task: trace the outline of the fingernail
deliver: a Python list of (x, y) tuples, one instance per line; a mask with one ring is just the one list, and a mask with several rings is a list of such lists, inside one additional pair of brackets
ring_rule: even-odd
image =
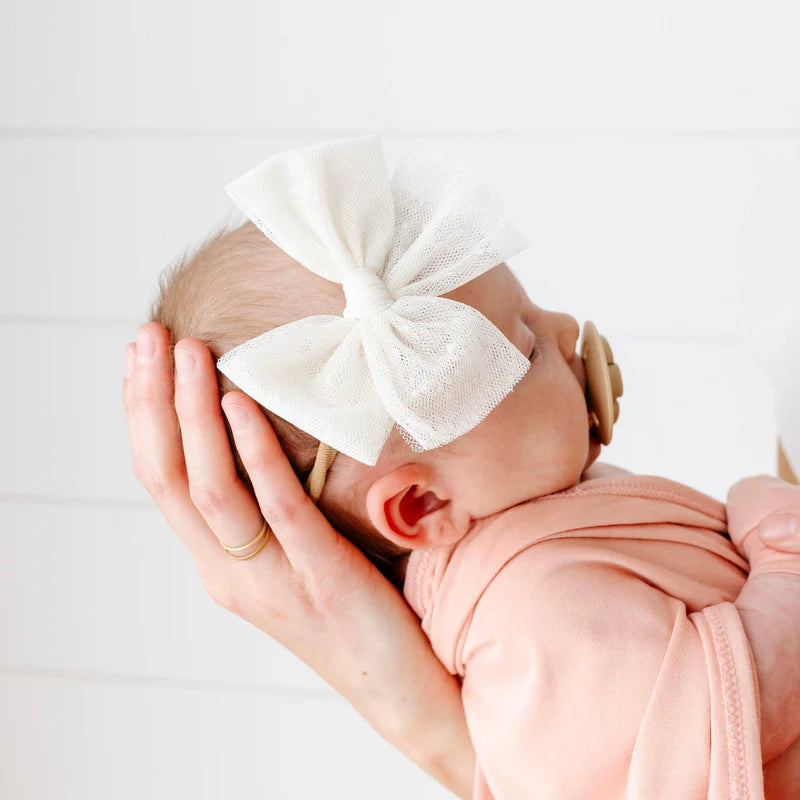
[(789, 514), (782, 514), (771, 518), (759, 525), (762, 538), (769, 539), (776, 539), (787, 538), (793, 535), (797, 532), (798, 525), (797, 516)]
[(245, 427), (249, 419), (249, 414), (242, 406), (235, 404), (230, 404), (223, 406), (223, 408), (232, 428), (239, 429)]
[(194, 356), (189, 352), (180, 348), (175, 348), (175, 358), (178, 375), (181, 379), (193, 374), (196, 364)]
[(141, 361), (150, 361), (155, 354), (156, 344), (154, 338), (145, 331), (140, 329), (137, 336), (137, 358)]
[(135, 344), (131, 341), (126, 347), (124, 355), (124, 368), (125, 376), (131, 378), (133, 373), (135, 360)]

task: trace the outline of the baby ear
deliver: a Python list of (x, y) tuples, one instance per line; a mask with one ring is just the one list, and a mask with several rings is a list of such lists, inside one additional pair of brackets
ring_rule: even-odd
[(453, 500), (443, 488), (433, 486), (433, 471), (428, 465), (414, 463), (403, 465), (381, 476), (369, 488), (366, 498), (367, 513), (376, 529), (386, 538), (405, 549), (417, 549), (457, 542), (467, 532), (463, 522), (459, 523), (454, 513)]

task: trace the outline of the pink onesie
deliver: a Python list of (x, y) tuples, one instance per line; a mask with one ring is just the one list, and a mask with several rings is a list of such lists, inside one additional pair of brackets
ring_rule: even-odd
[[(403, 593), (417, 614), (437, 656), (451, 673), (461, 676), (466, 719), (476, 752), (475, 800), (695, 800), (758, 800), (765, 797), (760, 745), (760, 713), (755, 663), (734, 601), (747, 577), (749, 566), (728, 539), (726, 505), (685, 485), (658, 476), (636, 475), (619, 470), (618, 474), (589, 479), (568, 490), (525, 502), (479, 521), (458, 544), (414, 551), (409, 558)], [(735, 517), (755, 526), (773, 508), (748, 508), (745, 515), (740, 508)], [(800, 787), (770, 787), (770, 798), (800, 796)]]

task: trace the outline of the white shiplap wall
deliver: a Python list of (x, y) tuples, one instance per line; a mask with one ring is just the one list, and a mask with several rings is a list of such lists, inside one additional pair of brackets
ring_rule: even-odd
[(159, 270), (222, 220), (230, 208), (223, 185), (276, 150), (330, 138), (379, 132), (390, 166), (402, 151), (436, 152), (483, 175), (510, 204), (532, 247), (511, 262), (537, 304), (595, 321), (609, 339), (626, 381), (620, 423), (603, 460), (688, 483), (724, 501), (728, 486), (743, 475), (774, 471), (775, 426), (769, 385), (737, 340), (742, 320), (790, 292), (800, 298), (800, 123), (798, 11), (792, 2), (594, 2), (458, 4), (234, 0), (222, 5), (176, 0), (6, 1), (0, 31), (0, 251), (3, 274), (0, 326), (5, 355), (0, 436), (0, 797), (44, 799), (402, 797), (446, 798), (452, 796), (389, 746), (314, 673), (287, 651), (207, 599), (190, 559), (133, 475), (121, 401), (122, 354), (149, 308)]

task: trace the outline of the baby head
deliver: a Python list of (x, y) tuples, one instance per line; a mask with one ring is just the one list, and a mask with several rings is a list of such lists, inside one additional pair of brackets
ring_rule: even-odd
[[(384, 445), (376, 465), (368, 466), (339, 452), (328, 471), (318, 506), (328, 520), (393, 581), (403, 574), (406, 557), (411, 550), (453, 543), (465, 536), (475, 520), (495, 514), (516, 504), (572, 487), (599, 451), (599, 446), (590, 447), (590, 420), (584, 395), (585, 381), (582, 362), (575, 350), (580, 331), (576, 319), (566, 314), (548, 311), (533, 304), (509, 267), (502, 262), (442, 297), (470, 305), (482, 313), (533, 363), (510, 393), (477, 426), (448, 445), (420, 453), (412, 452), (395, 427)], [(215, 233), (192, 255), (182, 259), (163, 275), (150, 318), (169, 329), (173, 346), (186, 336), (204, 341), (216, 359), (232, 348), (269, 330), (307, 316), (325, 314), (341, 316), (346, 303), (342, 287), (305, 268), (272, 243), (249, 221), (234, 230)], [(314, 463), (319, 441), (261, 405), (299, 479), (304, 482)], [(237, 471), (251, 492), (252, 485), (227, 427)], [(218, 370), (220, 394), (238, 388)]]

